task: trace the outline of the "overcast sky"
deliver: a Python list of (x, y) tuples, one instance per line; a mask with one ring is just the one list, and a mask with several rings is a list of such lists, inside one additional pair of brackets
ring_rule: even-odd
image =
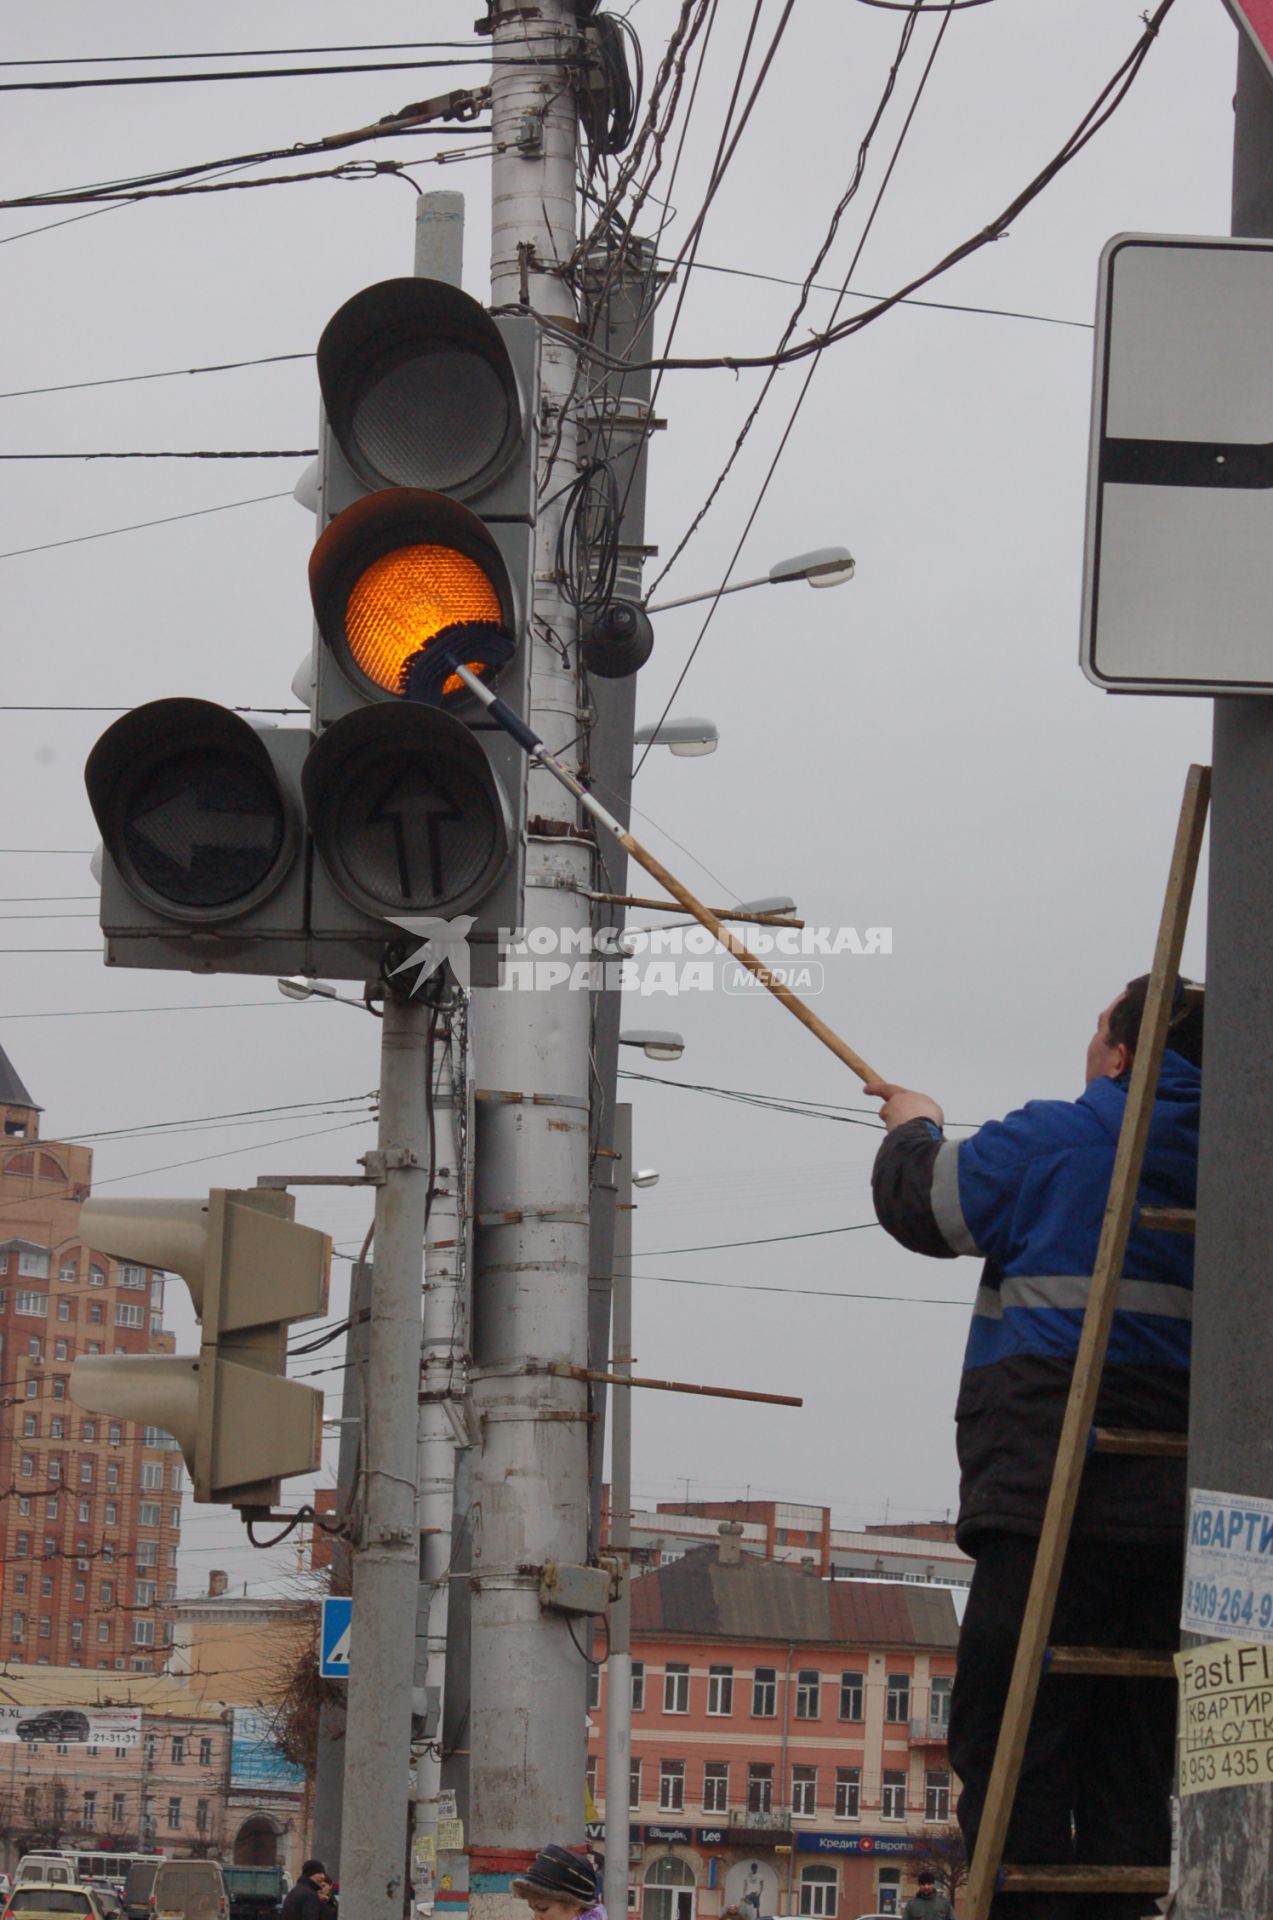
[[(1111, 123), (1000, 239), (925, 291), (925, 298), (1031, 317), (908, 306), (826, 352), (739, 563), (743, 578), (800, 549), (841, 541), (857, 556), (857, 579), (833, 592), (770, 587), (724, 601), (674, 708), (717, 720), (722, 746), (710, 760), (651, 755), (638, 783), (636, 832), (714, 899), (791, 892), (811, 925), (891, 928), (893, 951), (833, 962), (818, 1010), (885, 1075), (935, 1092), (952, 1120), (972, 1123), (1038, 1096), (1076, 1096), (1095, 1012), (1149, 962), (1180, 790), (1189, 760), (1209, 757), (1209, 703), (1106, 697), (1076, 664), (1097, 255), (1115, 231), (1227, 232), (1236, 32), (1220, 0), (1177, 0), (1133, 90)], [(103, 970), (87, 859), (96, 839), (80, 769), (110, 715), (24, 706), (127, 706), (167, 694), (282, 707), (311, 633), (305, 569), (314, 523), (289, 497), (92, 540), (83, 536), (290, 490), (305, 461), (5, 463), (0, 573), (6, 640), (0, 1040), (59, 1138), (187, 1120), (193, 1130), (102, 1141), (94, 1165), (102, 1194), (197, 1193), (273, 1171), (347, 1171), (375, 1137), (358, 1097), (377, 1084), (377, 1029), (356, 1010), (285, 1004), (268, 981)], [(870, 1224), (871, 1127), (761, 1111), (686, 1090), (632, 1085), (638, 1161), (662, 1170), (637, 1215), (636, 1349), (642, 1372), (804, 1395), (801, 1413), (642, 1395), (635, 1411), (637, 1499), (752, 1493), (830, 1503), (839, 1524), (945, 1515), (956, 1503), (952, 1413), (975, 1264), (907, 1257)], [(411, 269), (415, 194), (399, 179), (245, 190), (85, 211), (2, 210), (4, 392), (311, 350), (329, 314), (359, 286)], [(852, 280), (864, 293), (888, 292), (985, 226), (1057, 150), (1138, 38), (1143, 0), (990, 0), (952, 17)], [(707, 221), (677, 336), (678, 352), (749, 354), (773, 347), (818, 247), (884, 83), (903, 16), (849, 0), (798, 0), (764, 92)], [(424, 95), (484, 78), (475, 68), (9, 95), (4, 116), (4, 189), (10, 197), (288, 145), (364, 124)], [(310, 362), (2, 400), (3, 448), (20, 452), (312, 446), (318, 398)], [(192, 6), (67, 1), (9, 16), (5, 60), (442, 40), (472, 42), (474, 0)], [(688, 1049), (667, 1079), (869, 1108), (852, 1077), (775, 1003), (719, 993), (635, 1001), (627, 1022), (680, 1028)], [(647, 538), (668, 555), (698, 508), (759, 388), (759, 376), (690, 371), (665, 378), (651, 460)], [(781, 374), (723, 493), (661, 590), (686, 594), (719, 582), (805, 376), (807, 362)], [(700, 202), (751, 8), (720, 7), (663, 241), (673, 251)], [(924, 15), (822, 281), (840, 286), (942, 21)], [(275, 1579), (290, 1556), (253, 1554), (232, 1515), (193, 1509), (184, 1530), (183, 1591), (222, 1564), (240, 1581)], [(467, 195), (466, 286), (487, 298), (489, 168), (480, 156), (412, 176)], [(656, 718), (699, 628), (695, 608), (661, 615), (638, 715)], [(299, 1211), (354, 1253), (369, 1213), (363, 1195), (302, 1192)], [(652, 70), (678, 10), (673, 0), (637, 0), (630, 14)], [(384, 143), (403, 160), (482, 144), (455, 134)], [(7, 69), (5, 82), (146, 68)], [(194, 1321), (176, 1284), (170, 1321), (189, 1345)], [(825, 1236), (707, 1251), (668, 1251), (812, 1232)], [(1201, 900), (1185, 963), (1202, 971)], [(824, 324), (835, 294), (818, 293), (805, 322)], [(285, 1108), (247, 1126), (207, 1117)], [(170, 60), (163, 73), (249, 64)], [(337, 1260), (333, 1309), (347, 1292), (348, 1260)], [(782, 10), (765, 0), (762, 44)]]

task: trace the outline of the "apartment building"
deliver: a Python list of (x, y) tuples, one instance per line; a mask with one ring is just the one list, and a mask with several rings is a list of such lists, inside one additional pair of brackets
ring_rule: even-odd
[(0, 1429), (0, 1658), (13, 1662), (147, 1672), (162, 1667), (165, 1651), (164, 1605), (175, 1598), (185, 1472), (175, 1441), (157, 1429), (86, 1413), (69, 1398), (71, 1365), (80, 1354), (172, 1352), (173, 1341), (163, 1328), (165, 1274), (153, 1268), (114, 1259), (81, 1241), (79, 1211), (92, 1189), (92, 1150), (40, 1137), (40, 1110), (0, 1048), (0, 1394), (5, 1406)]
[[(716, 1916), (808, 1915), (818, 1920), (851, 1920), (859, 1914), (902, 1911), (924, 1851), (949, 1839), (954, 1786), (945, 1742), (958, 1632), (952, 1594), (921, 1585), (820, 1578), (815, 1566), (791, 1565), (742, 1552), (742, 1522), (725, 1521), (716, 1546), (699, 1546), (632, 1581), (632, 1775), (620, 1793), (631, 1859), (629, 1910), (643, 1920), (715, 1920)], [(606, 1668), (594, 1668), (587, 1779), (599, 1811), (615, 1808), (605, 1773)], [(610, 1820), (602, 1819), (593, 1836), (609, 1845)]]

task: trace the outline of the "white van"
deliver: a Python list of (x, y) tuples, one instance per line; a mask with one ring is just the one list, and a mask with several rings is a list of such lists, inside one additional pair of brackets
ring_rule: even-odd
[(77, 1877), (73, 1864), (69, 1857), (61, 1853), (49, 1851), (27, 1854), (19, 1861), (14, 1883), (16, 1887), (45, 1884), (69, 1885), (76, 1883)]
[(164, 1861), (157, 1870), (149, 1904), (153, 1920), (228, 1920), (228, 1902), (221, 1869), (216, 1862), (205, 1860)]

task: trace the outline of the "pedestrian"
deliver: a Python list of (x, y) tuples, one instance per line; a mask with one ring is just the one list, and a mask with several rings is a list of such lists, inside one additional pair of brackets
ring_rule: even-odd
[(515, 1877), (511, 1883), (513, 1893), (525, 1901), (535, 1914), (553, 1920), (606, 1920), (606, 1909), (598, 1898), (595, 1871), (587, 1856), (557, 1845), (548, 1845), (539, 1853), (526, 1873)]
[[(1087, 1051), (1086, 1089), (1077, 1101), (1038, 1100), (958, 1142), (945, 1137), (943, 1109), (930, 1095), (874, 1082), (887, 1132), (872, 1173), (877, 1216), (888, 1232), (912, 1251), (943, 1259), (971, 1253), (984, 1259), (955, 1414), (961, 1479), (957, 1540), (976, 1562), (960, 1636), (949, 1732), (950, 1765), (964, 1784), (957, 1811), (970, 1858), (973, 1854), (1033, 1567), (1149, 984), (1142, 976), (1102, 1010)], [(1045, 1676), (1040, 1686), (1003, 1858), (1015, 1864), (1167, 1865), (1176, 1704), (1171, 1680)], [(1051, 1635), (1057, 1644), (1176, 1650), (1181, 1605), (1185, 1480), (1183, 1460), (1088, 1454)], [(1182, 1433), (1187, 1429), (1193, 1237), (1132, 1226), (1096, 1414), (1097, 1426)], [(1138, 1202), (1191, 1208), (1195, 1203), (1202, 1049), (1202, 1004), (1177, 981), (1164, 1057), (1153, 1104)], [(1144, 1895), (998, 1895), (991, 1908), (996, 1920), (1126, 1920), (1158, 1909)]]
[(936, 1891), (935, 1877), (932, 1871), (923, 1868), (917, 1876), (917, 1892), (907, 1903), (903, 1911), (902, 1920), (954, 1920), (954, 1910), (946, 1895)]
[(321, 1891), (327, 1884), (327, 1875), (322, 1862), (317, 1859), (308, 1859), (303, 1863), (300, 1877), (286, 1896), (280, 1909), (279, 1920), (326, 1920), (327, 1911), (321, 1897)]

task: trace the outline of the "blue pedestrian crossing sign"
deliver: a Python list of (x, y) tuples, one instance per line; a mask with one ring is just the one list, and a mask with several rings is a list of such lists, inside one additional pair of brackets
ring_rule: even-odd
[(319, 1671), (323, 1678), (347, 1678), (349, 1674), (350, 1646), (352, 1618), (352, 1598), (340, 1596), (328, 1596), (322, 1600)]

